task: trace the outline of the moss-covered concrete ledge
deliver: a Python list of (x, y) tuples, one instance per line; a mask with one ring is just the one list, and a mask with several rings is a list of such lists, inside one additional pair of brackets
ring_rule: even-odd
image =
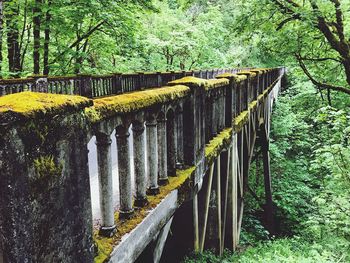
[(94, 105), (91, 107), (86, 109), (85, 112), (92, 123), (95, 123), (107, 118), (114, 116), (116, 113), (123, 114), (134, 112), (156, 105), (166, 103), (182, 98), (186, 96), (190, 93), (190, 88), (183, 85), (175, 85), (177, 86), (148, 89), (143, 91), (139, 91), (127, 93), (119, 95), (96, 99), (94, 101)]
[(245, 75), (240, 75), (229, 73), (225, 73), (218, 75), (215, 77), (219, 79), (226, 78), (224, 79), (229, 79), (236, 83), (239, 83), (247, 79), (247, 76)]
[(274, 81), (268, 88), (264, 90), (262, 94), (260, 94), (257, 98), (258, 103), (261, 103), (264, 99), (264, 98), (268, 96), (268, 95), (273, 89), (278, 82), (279, 80), (280, 82), (281, 77), (280, 77)]
[(214, 161), (217, 157), (222, 151), (222, 150), (226, 148), (231, 144), (232, 138), (233, 129), (231, 128), (227, 128), (222, 131), (207, 144), (205, 148), (206, 166), (209, 167)]
[[(192, 186), (193, 177), (195, 172), (195, 167), (191, 167), (185, 170), (178, 170), (176, 173), (177, 177), (169, 177), (169, 184), (165, 186), (160, 187), (160, 193), (155, 196), (151, 195), (147, 197), (150, 204), (142, 208), (137, 208), (132, 218), (128, 220), (120, 220), (118, 211), (115, 214), (115, 220), (117, 227), (117, 233), (112, 237), (110, 238), (99, 236), (97, 228), (94, 232), (94, 240), (98, 248), (98, 252), (96, 258), (95, 256), (94, 262), (98, 263), (107, 262), (110, 257), (113, 250), (122, 240), (123, 236), (129, 233), (137, 227), (150, 213), (152, 211), (157, 208), (162, 201), (175, 190), (179, 191), (178, 192), (178, 205), (182, 204), (185, 200), (189, 198), (190, 191), (189, 190)], [(160, 228), (163, 226), (159, 226)]]
[(175, 85), (187, 85), (193, 87), (200, 87), (205, 89), (206, 90), (214, 89), (225, 86), (229, 85), (229, 80), (224, 78), (220, 79), (203, 79), (190, 76), (189, 77), (185, 77), (180, 79), (169, 82), (168, 84), (172, 86)]
[(0, 125), (7, 125), (19, 121), (23, 121), (45, 117), (45, 118), (49, 118), (59, 114), (65, 114), (71, 112), (76, 112), (92, 105), (93, 104), (92, 100), (79, 96), (44, 93), (28, 92), (23, 92), (0, 97)]
[(255, 72), (251, 71), (240, 71), (242, 72), (238, 72), (237, 75), (244, 75), (252, 77), (255, 77), (257, 74)]
[[(245, 124), (247, 124), (249, 120), (250, 113), (256, 110), (258, 106), (264, 99), (272, 90), (277, 83), (278, 79), (263, 92), (263, 94), (259, 95), (258, 99), (253, 101), (249, 105), (248, 110), (241, 112), (238, 116), (233, 119), (233, 128), (227, 128), (222, 131), (207, 144), (205, 150), (206, 164), (207, 166), (211, 165), (224, 148), (226, 148), (230, 145), (233, 132), (237, 132), (241, 131)], [(233, 75), (235, 74), (230, 74)]]

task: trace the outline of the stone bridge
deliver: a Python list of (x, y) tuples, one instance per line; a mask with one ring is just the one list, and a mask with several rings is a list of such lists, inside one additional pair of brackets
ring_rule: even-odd
[[(282, 86), (285, 68), (268, 69), (219, 70), (159, 73), (117, 74), (102, 76), (49, 77), (39, 76), (23, 79), (0, 81), (0, 111), (0, 262), (171, 262), (170, 255), (173, 261), (188, 251), (201, 251), (212, 248), (220, 255), (225, 247), (235, 251), (239, 241), (242, 219), (244, 212), (244, 195), (249, 192), (254, 193), (248, 183), (250, 162), (260, 153), (263, 158), (265, 195), (264, 206), (264, 222), (271, 235), (275, 230), (269, 162), (269, 137), (272, 106)], [(92, 219), (89, 167), (92, 165), (87, 146), (92, 137), (96, 142), (99, 205), (100, 219)], [(116, 156), (118, 165), (114, 174), (112, 155)], [(111, 134), (115, 134), (116, 147), (112, 142)], [(114, 180), (118, 180), (118, 189), (113, 188)]]

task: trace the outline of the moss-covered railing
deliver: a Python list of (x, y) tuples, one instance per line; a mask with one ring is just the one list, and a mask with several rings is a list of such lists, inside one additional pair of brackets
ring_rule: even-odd
[(92, 75), (86, 74), (58, 76), (33, 75), (26, 78), (0, 79), (0, 96), (26, 91), (43, 92), (61, 94), (79, 95), (91, 98), (121, 94), (127, 92), (136, 91), (151, 88), (165, 86), (170, 81), (188, 76), (192, 76), (207, 79), (213, 79), (217, 75), (224, 73), (236, 73), (245, 69), (237, 69), (231, 68), (229, 69), (219, 69), (203, 70), (181, 71), (157, 72), (121, 73), (117, 73), (102, 75)]
[[(2, 216), (0, 222), (0, 240), (3, 245), (5, 261), (15, 262), (25, 259), (38, 262), (59, 260), (66, 262), (92, 262), (94, 257), (98, 263), (108, 259), (113, 249), (124, 235), (134, 229), (174, 188), (179, 190), (179, 204), (191, 196), (191, 192), (202, 179), (205, 172), (234, 132), (238, 132), (248, 121), (250, 112), (255, 110), (284, 72), (283, 68), (269, 69), (256, 69), (235, 74), (226, 72), (215, 79), (203, 79), (191, 76), (171, 81), (164, 87), (131, 92), (92, 100), (86, 97), (26, 92), (0, 97), (0, 212)], [(96, 147), (100, 197), (101, 225), (93, 232), (89, 181), (87, 144), (94, 135), (96, 139)], [(111, 153), (118, 150), (119, 210), (115, 211), (112, 184), (112, 166)], [(115, 131), (117, 149), (111, 149), (111, 135)], [(97, 244), (98, 253), (94, 254), (93, 243)], [(135, 190), (130, 186), (135, 179)], [(133, 157), (128, 154), (133, 147)], [(128, 140), (131, 135), (133, 144)]]

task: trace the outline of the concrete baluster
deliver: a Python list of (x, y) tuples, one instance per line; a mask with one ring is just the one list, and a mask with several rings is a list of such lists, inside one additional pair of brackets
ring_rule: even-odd
[(147, 185), (146, 176), (145, 157), (146, 148), (144, 132), (145, 130), (144, 123), (136, 122), (138, 123), (133, 123), (132, 129), (133, 133), (134, 149), (134, 161), (135, 177), (136, 193), (134, 205), (138, 207), (143, 207), (148, 203), (146, 195), (146, 189)]
[(122, 126), (118, 126), (116, 130), (117, 145), (118, 153), (118, 160), (119, 182), (120, 204), (120, 218), (125, 219), (129, 218), (133, 213), (132, 199), (131, 178), (130, 158), (129, 153), (129, 142), (128, 137), (129, 139), (130, 134), (127, 127)]
[(170, 176), (176, 176), (176, 168), (177, 148), (177, 139), (176, 130), (177, 122), (175, 113), (171, 110), (168, 114), (166, 127), (167, 137), (166, 144), (167, 142), (167, 175)]
[(218, 118), (218, 112), (217, 114), (218, 108), (218, 101), (217, 94), (215, 94), (213, 95), (212, 104), (213, 102), (212, 111), (212, 137), (215, 137), (217, 135), (218, 121), (217, 116)]
[(220, 118), (220, 130), (223, 130), (225, 126), (225, 91), (222, 87), (221, 89), (220, 106), (221, 107)]
[(182, 169), (184, 164), (184, 147), (183, 128), (184, 130), (183, 121), (183, 112), (182, 108), (179, 108), (176, 114), (176, 120), (177, 118), (176, 126), (177, 146), (177, 160), (176, 165), (178, 169)]
[(162, 114), (158, 119), (157, 131), (158, 135), (158, 168), (159, 166), (158, 175), (158, 179), (159, 185), (164, 185), (168, 184), (167, 165), (167, 141), (166, 122), (166, 118), (164, 114)]
[(111, 140), (110, 136), (99, 132), (96, 136), (97, 155), (98, 169), (99, 186), (100, 202), (100, 206), (102, 222), (99, 233), (101, 235), (110, 237), (115, 233), (116, 227), (114, 220), (113, 190), (112, 175), (111, 147)]
[(149, 181), (148, 194), (155, 195), (159, 193), (158, 178), (158, 152), (157, 129), (157, 121), (155, 118), (151, 118), (146, 121), (147, 146), (147, 150), (148, 170), (148, 175)]

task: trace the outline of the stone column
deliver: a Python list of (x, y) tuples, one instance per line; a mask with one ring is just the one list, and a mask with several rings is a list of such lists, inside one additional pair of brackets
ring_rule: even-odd
[(146, 131), (147, 137), (147, 149), (148, 171), (148, 175), (149, 181), (148, 194), (155, 195), (159, 193), (158, 178), (158, 152), (157, 131), (157, 120), (155, 119), (150, 119), (152, 120), (147, 120), (146, 125), (147, 133)]
[(159, 173), (158, 181), (160, 185), (164, 185), (168, 184), (167, 165), (167, 143), (166, 136), (167, 138), (166, 129), (166, 118), (165, 116), (161, 116), (158, 120), (157, 132), (158, 134), (158, 168), (159, 166), (158, 175)]
[(220, 99), (220, 130), (223, 130), (225, 126), (225, 91), (222, 87)]
[(145, 152), (146, 149), (144, 133), (145, 128), (144, 127), (144, 123), (134, 123), (132, 127), (133, 134), (134, 148), (134, 157), (135, 177), (136, 193), (134, 205), (138, 207), (143, 207), (148, 203), (146, 195), (146, 181)]
[(120, 218), (125, 219), (130, 217), (133, 213), (132, 200), (131, 177), (130, 159), (129, 152), (129, 139), (130, 133), (128, 132), (128, 128), (123, 126), (119, 126), (116, 130), (117, 145), (118, 153), (118, 160), (119, 182), (120, 206)]
[(112, 172), (111, 149), (111, 141), (110, 136), (102, 133), (96, 134), (97, 155), (98, 169), (99, 185), (100, 203), (100, 207), (102, 220), (102, 224), (100, 228), (99, 234), (105, 236), (109, 237), (113, 235), (116, 229), (114, 218), (113, 190), (112, 177)]
[(218, 119), (219, 115), (218, 110), (218, 95), (217, 93), (213, 95), (213, 105), (212, 110), (213, 108), (212, 117), (212, 136), (215, 137), (217, 135), (218, 131), (218, 125), (219, 121)]
[(176, 127), (176, 120), (175, 113), (168, 118), (166, 127), (167, 135), (166, 145), (167, 147), (167, 175), (170, 176), (176, 176), (176, 166), (177, 148)]
[(176, 131), (177, 139), (177, 161), (176, 166), (178, 169), (182, 169), (184, 164), (184, 147), (183, 142), (184, 144), (183, 131), (184, 127), (183, 126), (183, 112), (180, 108), (176, 115), (177, 121)]

